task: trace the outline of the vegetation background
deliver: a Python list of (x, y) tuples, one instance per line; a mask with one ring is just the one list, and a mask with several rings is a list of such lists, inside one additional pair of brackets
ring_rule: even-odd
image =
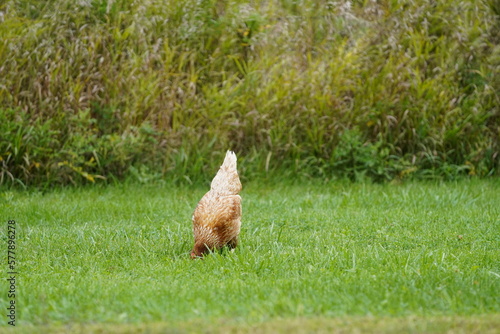
[(344, 178), (381, 181), (397, 178), (454, 178), (461, 175), (499, 176), (500, 0), (383, 0), (332, 1), (292, 0), (253, 1), (231, 0), (147, 0), (143, 1), (121, 0), (40, 1), (8, 0), (0, 4), (0, 183), (39, 186), (109, 182), (130, 177), (142, 182), (158, 179), (194, 183), (209, 179), (228, 148), (238, 153), (242, 178)]

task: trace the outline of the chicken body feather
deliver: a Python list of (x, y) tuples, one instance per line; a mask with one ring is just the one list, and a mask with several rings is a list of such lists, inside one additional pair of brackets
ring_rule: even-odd
[(202, 256), (210, 250), (218, 249), (226, 246), (233, 248), (237, 246), (241, 223), (242, 210), (241, 205), (241, 197), (238, 195), (242, 187), (237, 171), (237, 161), (236, 156), (233, 151), (228, 151), (222, 164), (218, 172), (212, 181), (210, 190), (202, 198), (199, 202), (194, 212), (193, 219), (194, 246), (190, 256), (194, 258)]

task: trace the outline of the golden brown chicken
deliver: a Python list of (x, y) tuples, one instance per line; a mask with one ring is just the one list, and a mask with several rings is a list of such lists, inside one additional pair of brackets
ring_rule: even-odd
[(241, 204), (241, 197), (238, 195), (242, 188), (237, 171), (237, 159), (234, 152), (227, 151), (224, 161), (218, 172), (212, 181), (210, 191), (205, 194), (197, 205), (192, 218), (195, 244), (191, 253), (192, 258), (200, 257), (211, 250), (219, 249), (225, 246), (232, 248), (237, 247), (237, 239), (240, 231), (242, 211)]

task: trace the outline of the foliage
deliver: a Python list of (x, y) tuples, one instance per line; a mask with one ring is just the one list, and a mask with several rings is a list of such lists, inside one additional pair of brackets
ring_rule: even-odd
[(14, 182), (30, 185), (74, 184), (137, 177), (143, 181), (158, 178), (179, 182), (197, 182), (208, 179), (227, 148), (238, 152), (244, 177), (340, 178), (386, 180), (409, 177), (438, 177), (453, 178), (460, 175), (499, 176), (500, 147), (499, 94), (500, 89), (499, 2), (463, 0), (439, 2), (429, 0), (316, 2), (311, 0), (291, 1), (160, 1), (154, 0), (135, 2), (128, 0), (43, 1), (9, 0), (0, 5), (0, 95), (2, 184)]

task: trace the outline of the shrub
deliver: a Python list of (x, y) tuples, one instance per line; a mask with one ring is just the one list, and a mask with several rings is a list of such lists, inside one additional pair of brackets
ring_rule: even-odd
[(251, 178), (278, 175), (285, 177), (373, 179), (379, 181), (408, 177), (456, 177), (461, 175), (498, 176), (499, 146), (499, 9), (498, 1), (454, 0), (440, 3), (431, 0), (356, 2), (277, 1), (249, 3), (240, 0), (222, 1), (71, 1), (30, 2), (23, 0), (10, 0), (1, 5), (0, 44), (0, 95), (2, 184), (15, 181), (26, 185), (82, 183), (133, 177), (144, 182), (162, 177), (175, 182), (199, 182), (211, 177), (226, 149), (237, 150), (243, 177)]

